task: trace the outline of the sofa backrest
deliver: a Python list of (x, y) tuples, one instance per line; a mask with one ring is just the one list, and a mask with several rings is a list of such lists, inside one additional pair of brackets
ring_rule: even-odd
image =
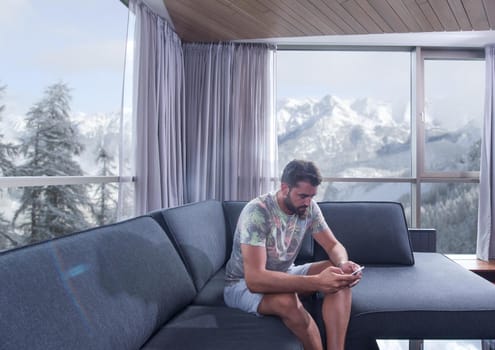
[(164, 225), (168, 235), (174, 242), (181, 255), (198, 291), (200, 291), (203, 287), (210, 279), (225, 263), (227, 256), (227, 239), (224, 214), (221, 201), (207, 200), (177, 207), (156, 211), (150, 214)]
[[(395, 202), (320, 202), (319, 205), (328, 224), (339, 241), (346, 247), (350, 259), (361, 264), (414, 265), (414, 257), (407, 224), (402, 205)], [(326, 255), (322, 248), (315, 243), (314, 260), (326, 259)]]
[(140, 217), (134, 219), (77, 233), (49, 241), (5, 252), (0, 255), (0, 280), (2, 284), (0, 295), (0, 350), (25, 349), (138, 349), (164, 323), (194, 299), (196, 293), (193, 283), (181, 259), (161, 227), (151, 217)]

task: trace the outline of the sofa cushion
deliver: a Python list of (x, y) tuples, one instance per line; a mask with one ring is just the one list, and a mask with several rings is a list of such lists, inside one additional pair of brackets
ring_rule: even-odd
[(225, 306), (223, 295), (224, 288), (225, 284), (225, 268), (223, 267), (218, 271), (212, 277), (203, 287), (197, 294), (193, 302), (194, 304), (205, 305), (216, 305)]
[(415, 253), (415, 266), (395, 266), (391, 267), (367, 266), (361, 281), (353, 290), (353, 301), (348, 334), (350, 338), (372, 337), (376, 339), (493, 339), (495, 332), (493, 325), (495, 318), (495, 285), (466, 269), (442, 255), (437, 253)]
[[(319, 205), (328, 224), (339, 241), (346, 247), (350, 259), (361, 264), (366, 264), (410, 265), (414, 264), (414, 260), (409, 233), (402, 205), (395, 202), (320, 202)], [(327, 259), (327, 255), (319, 245), (315, 244), (315, 260)]]
[(89, 230), (0, 254), (0, 280), (3, 286), (0, 296), (0, 346), (2, 350), (21, 349), (137, 349), (161, 326), (181, 309), (191, 302), (195, 295), (195, 288), (180, 258), (161, 227), (151, 217), (141, 217), (127, 221)]
[[(202, 290), (204, 286), (216, 273), (225, 263), (227, 247), (226, 238), (225, 219), (221, 202), (213, 200), (208, 200), (178, 207), (166, 209), (159, 212), (163, 217), (163, 221), (166, 226), (166, 230), (172, 240), (174, 240), (177, 247), (191, 276), (198, 291)], [(151, 215), (156, 216), (156, 212)]]
[(279, 318), (269, 316), (259, 317), (239, 310), (226, 307), (196, 306), (189, 307), (160, 330), (142, 349), (147, 350), (177, 349), (184, 350), (210, 350), (224, 349), (247, 350), (302, 350), (302, 346), (297, 339), (282, 322)]

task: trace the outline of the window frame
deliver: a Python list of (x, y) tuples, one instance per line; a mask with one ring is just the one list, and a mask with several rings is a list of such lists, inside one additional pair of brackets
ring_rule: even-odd
[(426, 60), (485, 60), (484, 49), (440, 48), (432, 49), (428, 48), (416, 47), (413, 53), (412, 82), (413, 86), (412, 90), (413, 94), (411, 102), (415, 109), (411, 112), (412, 132), (412, 139), (414, 143), (412, 149), (413, 153), (412, 158), (413, 162), (412, 167), (412, 172), (414, 181), (412, 185), (412, 224), (417, 227), (422, 227), (421, 222), (422, 184), (431, 183), (447, 183), (451, 182), (470, 183), (479, 183), (480, 171), (451, 171), (447, 172), (429, 171), (425, 170), (425, 137), (426, 133), (424, 120), (425, 114), (425, 85), (424, 66)]
[[(479, 183), (479, 171), (455, 172), (425, 172), (424, 160), (425, 144), (425, 131), (422, 119), (424, 115), (424, 59), (461, 59), (484, 60), (485, 56), (483, 48), (441, 48), (409, 47), (396, 46), (392, 47), (384, 46), (331, 46), (279, 45), (276, 51), (315, 51), (319, 50), (330, 51), (375, 51), (380, 52), (387, 51), (391, 52), (404, 51), (411, 52), (411, 67), (410, 71), (411, 77), (411, 114), (410, 118), (411, 126), (411, 177), (375, 177), (371, 178), (355, 177), (323, 177), (323, 182), (337, 182), (400, 183), (408, 183), (412, 186), (410, 192), (411, 198), (411, 218), (410, 227), (421, 227), (421, 190), (422, 184), (431, 183), (449, 183), (453, 182), (468, 183)], [(274, 179), (274, 183), (278, 184), (278, 179)]]

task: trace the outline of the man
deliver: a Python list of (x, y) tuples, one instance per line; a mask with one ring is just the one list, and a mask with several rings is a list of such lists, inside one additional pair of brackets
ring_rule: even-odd
[[(322, 312), (326, 330), (328, 350), (343, 350), (350, 313), (352, 295), (350, 288), (357, 284), (361, 277), (361, 273), (350, 275), (360, 267), (356, 263), (349, 261), (346, 250), (336, 238), (325, 221), (317, 204), (313, 199), (321, 182), (321, 176), (316, 166), (311, 162), (295, 160), (287, 164), (281, 177), (281, 186), (278, 191), (260, 196), (247, 204), (241, 213), (235, 233), (232, 254), (227, 264), (224, 298), (227, 305), (260, 315), (275, 315), (281, 318), (284, 323), (301, 341), (305, 350), (322, 349), (322, 340), (316, 323), (301, 303), (298, 294), (321, 292), (324, 296)], [(329, 260), (305, 264), (297, 266), (293, 264), (306, 234), (311, 234), (327, 253)]]

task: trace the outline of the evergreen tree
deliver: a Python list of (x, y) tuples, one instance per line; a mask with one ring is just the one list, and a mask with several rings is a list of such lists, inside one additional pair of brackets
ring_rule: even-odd
[[(25, 158), (25, 162), (17, 168), (16, 176), (79, 176), (83, 174), (79, 164), (73, 160), (74, 156), (79, 155), (83, 148), (82, 144), (78, 142), (78, 132), (75, 125), (71, 123), (69, 114), (71, 97), (69, 89), (64, 83), (56, 83), (47, 88), (43, 99), (32, 107), (27, 114), (25, 135), (21, 139), (22, 144), (20, 149)], [(24, 188), (21, 197), (21, 204), (14, 216), (14, 224), (21, 216), (24, 220), (18, 225), (24, 232), (29, 233), (33, 242), (59, 236), (88, 226), (83, 211), (91, 206), (86, 193), (86, 187), (81, 185), (68, 185), (66, 186), (51, 186), (29, 187)]]
[[(115, 221), (116, 215), (117, 204), (113, 196), (117, 189), (115, 184), (111, 183), (101, 183), (96, 188), (96, 202), (93, 207), (93, 214), (96, 220), (96, 225), (103, 225)], [(100, 145), (97, 157), (97, 163), (101, 164), (101, 168), (97, 175), (104, 176), (112, 175), (112, 171), (114, 158), (105, 148), (103, 145)]]
[[(13, 144), (9, 143), (3, 143), (4, 134), (0, 133), (0, 174), (3, 176), (8, 176), (12, 174), (14, 167), (12, 159), (16, 152), (16, 148)], [(1, 104), (0, 107), (0, 122), (3, 117), (3, 112), (5, 109), (5, 105)], [(6, 88), (6, 86), (0, 86), (0, 99), (2, 98)]]
[[(12, 159), (16, 152), (16, 147), (12, 144), (3, 142), (4, 135), (0, 133), (0, 176), (7, 176), (12, 174), (14, 167)], [(0, 250), (2, 250), (9, 247), (18, 245), (18, 239), (13, 237), (14, 235), (10, 227), (10, 222), (4, 218), (3, 214), (0, 212)], [(0, 122), (3, 117), (3, 113), (5, 109), (5, 105), (1, 103), (0, 108)], [(6, 86), (0, 86), (0, 100), (5, 92)], [(1, 193), (5, 190), (0, 189)]]

